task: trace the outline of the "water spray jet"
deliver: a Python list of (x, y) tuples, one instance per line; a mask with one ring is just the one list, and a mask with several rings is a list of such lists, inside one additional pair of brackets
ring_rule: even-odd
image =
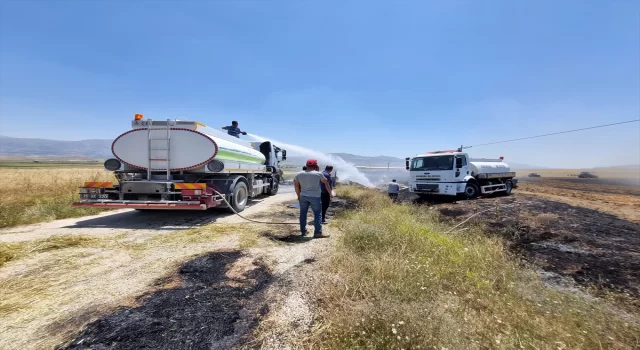
[(372, 188), (376, 186), (361, 172), (352, 164), (347, 162), (340, 157), (318, 151), (276, 140), (264, 137), (254, 134), (249, 133), (246, 135), (260, 141), (265, 141), (269, 140), (279, 147), (286, 149), (289, 155), (293, 154), (310, 158), (316, 159), (325, 165), (333, 165), (335, 170), (339, 170), (339, 182), (343, 182), (348, 181), (357, 183), (367, 187)]

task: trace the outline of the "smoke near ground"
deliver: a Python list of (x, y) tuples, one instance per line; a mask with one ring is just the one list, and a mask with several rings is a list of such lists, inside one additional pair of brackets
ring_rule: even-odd
[(386, 184), (390, 182), (395, 179), (398, 183), (403, 184), (407, 184), (409, 180), (409, 171), (402, 169), (359, 169), (370, 181), (376, 185)]

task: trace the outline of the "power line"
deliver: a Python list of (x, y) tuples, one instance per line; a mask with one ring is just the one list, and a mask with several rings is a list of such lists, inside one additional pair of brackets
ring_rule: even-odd
[(522, 140), (537, 138), (555, 135), (568, 133), (586, 130), (601, 128), (611, 126), (624, 124), (636, 122), (640, 122), (640, 119), (632, 120), (614, 123), (595, 126), (558, 132), (540, 135), (526, 137), (508, 140), (487, 143), (469, 146), (464, 146), (461, 148), (467, 148), (483, 146), (504, 143)]

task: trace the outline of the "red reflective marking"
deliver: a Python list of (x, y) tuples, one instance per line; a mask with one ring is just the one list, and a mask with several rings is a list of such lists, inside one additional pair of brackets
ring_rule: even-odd
[(189, 204), (185, 205), (179, 204), (137, 204), (115, 203), (73, 203), (72, 206), (81, 207), (96, 207), (103, 208), (120, 209), (124, 208), (141, 209), (182, 209), (203, 210), (207, 208), (202, 208), (200, 204)]

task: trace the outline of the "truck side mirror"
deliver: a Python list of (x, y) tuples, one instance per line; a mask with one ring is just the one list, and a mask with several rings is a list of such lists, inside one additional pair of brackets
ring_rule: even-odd
[(410, 168), (410, 158), (405, 158), (405, 162), (406, 170), (409, 170)]
[(458, 169), (462, 168), (462, 158), (456, 157), (456, 168)]
[(287, 154), (286, 150), (282, 150), (282, 159), (283, 161), (286, 160), (286, 154)]

